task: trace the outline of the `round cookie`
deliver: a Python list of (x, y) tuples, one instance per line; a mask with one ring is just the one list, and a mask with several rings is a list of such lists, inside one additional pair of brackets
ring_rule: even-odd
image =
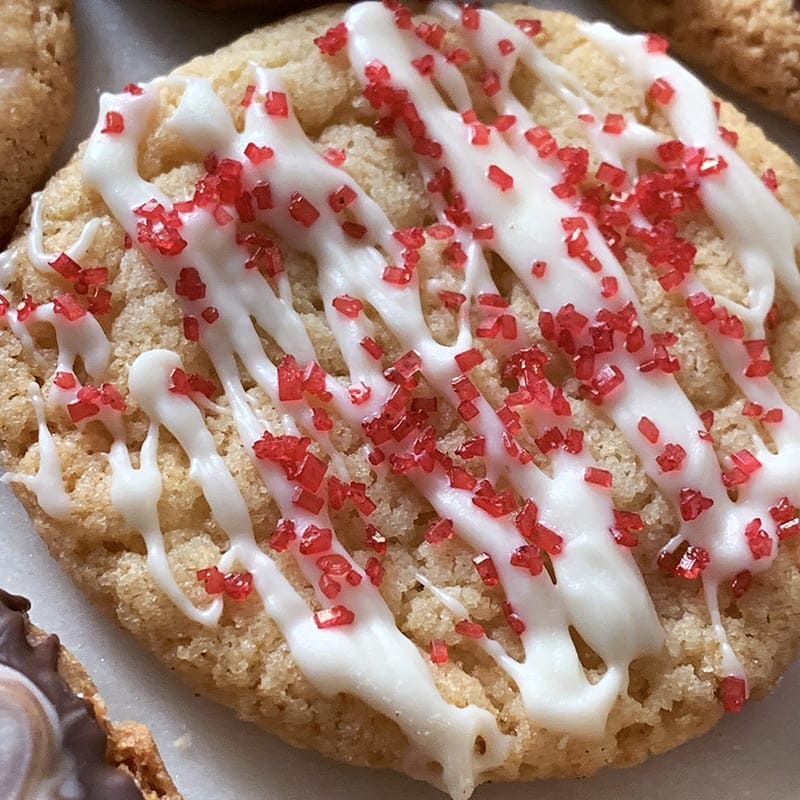
[(57, 636), (48, 636), (29, 622), (26, 612), (31, 608), (28, 600), (0, 591), (0, 716), (5, 734), (0, 749), (3, 784), (23, 796), (45, 786), (53, 790), (79, 787), (86, 800), (104, 800), (111, 797), (127, 800), (181, 800), (167, 773), (147, 728), (137, 723), (112, 723), (106, 717), (104, 704), (91, 680), (79, 662), (59, 644)]
[(0, 125), (0, 242), (4, 242), (13, 230), (20, 212), (43, 177), (52, 158), (64, 138), (72, 106), (77, 55), (71, 20), (71, 2), (67, 0), (9, 0), (0, 6), (0, 107), (2, 114)]
[(654, 41), (517, 5), (481, 12), (438, 4), (416, 21), (401, 7), (366, 5), (318, 10), (255, 32), (165, 79), (102, 99), (99, 123), (85, 150), (49, 183), (10, 252), (0, 356), (0, 432), (11, 479), (51, 550), (89, 595), (190, 683), (287, 740), (354, 764), (394, 767), (466, 798), (479, 781), (590, 774), (606, 764), (633, 764), (707, 730), (723, 713), (770, 689), (797, 651), (799, 594), (795, 468), (798, 437), (796, 269), (800, 175), (797, 166), (729, 105), (717, 120), (709, 94)]
[(627, 21), (641, 29), (656, 32), (668, 37), (676, 52), (690, 63), (698, 65), (720, 80), (772, 110), (778, 112), (800, 123), (800, 8), (790, 0), (775, 2), (748, 0), (697, 2), (693, 0), (661, 0), (657, 2), (644, 2), (640, 0), (609, 0), (609, 4)]

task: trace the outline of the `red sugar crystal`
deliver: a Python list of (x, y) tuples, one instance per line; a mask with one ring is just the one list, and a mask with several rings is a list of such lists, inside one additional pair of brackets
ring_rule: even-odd
[(73, 295), (69, 294), (63, 294), (53, 298), (53, 309), (55, 313), (64, 316), (68, 321), (73, 322), (85, 316), (86, 312)]
[(446, 663), (448, 660), (448, 650), (446, 642), (438, 639), (435, 639), (430, 641), (430, 657), (432, 662), (436, 664)]
[(499, 76), (495, 71), (488, 71), (481, 77), (481, 85), (484, 92), (488, 97), (492, 97), (500, 91), (501, 87)]
[(120, 134), (124, 132), (124, 120), (122, 114), (116, 111), (110, 111), (106, 113), (105, 120), (105, 127), (101, 129), (101, 133), (106, 134)]
[(270, 538), (269, 543), (270, 547), (278, 552), (283, 552), (287, 550), (292, 541), (296, 540), (296, 528), (295, 524), (292, 520), (280, 519)]
[(62, 252), (59, 256), (49, 262), (49, 266), (61, 275), (65, 280), (73, 281), (78, 277), (81, 272), (80, 265), (77, 263), (65, 253)]
[(363, 303), (359, 300), (348, 295), (341, 295), (334, 298), (332, 303), (338, 312), (351, 319), (355, 319), (363, 309)]
[(651, 85), (647, 93), (650, 98), (656, 102), (665, 105), (669, 104), (676, 92), (666, 79), (662, 78), (657, 78)]
[(515, 21), (515, 25), (524, 33), (528, 36), (532, 38), (539, 34), (542, 29), (542, 24), (540, 20), (536, 19), (519, 19)]
[(718, 694), (721, 701), (726, 712), (733, 713), (740, 712), (747, 697), (746, 683), (742, 678), (734, 676), (727, 676), (721, 681)]
[(689, 488), (685, 488), (680, 491), (680, 510), (682, 518), (686, 521), (690, 521), (695, 519), (702, 513), (713, 505), (713, 499), (704, 496), (699, 490)]
[(604, 488), (611, 488), (613, 479), (612, 475), (609, 471), (594, 467), (586, 467), (584, 474), (584, 480), (588, 483), (600, 486)]
[(425, 540), (432, 544), (436, 544), (446, 540), (452, 539), (454, 531), (452, 519), (438, 519), (431, 523), (425, 531), (424, 536)]
[(123, 87), (123, 91), (133, 96), (140, 96), (145, 92), (138, 84), (132, 83), (128, 83)]
[(540, 158), (546, 158), (555, 154), (558, 149), (557, 142), (547, 128), (543, 126), (537, 126), (526, 131), (524, 135), (527, 141), (535, 147)]
[(335, 599), (341, 591), (341, 586), (336, 579), (326, 573), (320, 576), (318, 584), (321, 591), (325, 597), (331, 600)]
[(622, 188), (627, 178), (627, 172), (623, 169), (607, 162), (602, 162), (599, 167), (596, 173), (596, 178), (601, 182), (616, 189)]
[(327, 528), (320, 528), (315, 525), (309, 525), (304, 531), (300, 539), (299, 548), (299, 552), (304, 555), (315, 555), (323, 553), (330, 550), (332, 542), (332, 531)]
[(226, 586), (225, 577), (218, 567), (215, 566), (199, 570), (196, 573), (197, 580), (203, 582), (205, 591), (210, 595), (216, 595), (224, 593)]
[(318, 611), (314, 613), (314, 619), (316, 626), (320, 629), (325, 629), (343, 626), (352, 624), (355, 619), (354, 613), (349, 609), (342, 605), (336, 605), (331, 608)]
[(246, 88), (241, 101), (241, 106), (247, 108), (251, 105), (254, 97), (256, 93), (256, 86), (253, 84), (249, 84)]
[(767, 188), (774, 193), (777, 192), (779, 186), (777, 177), (773, 168), (767, 168), (761, 177), (762, 181)]
[(288, 103), (286, 94), (282, 92), (272, 91), (266, 92), (264, 107), (269, 116), (288, 117)]
[(508, 39), (500, 39), (497, 44), (500, 53), (505, 56), (511, 54), (515, 49), (513, 43)]
[(279, 398), (283, 402), (301, 400), (303, 388), (302, 383), (302, 376), (296, 360), (293, 355), (287, 354), (283, 358), (277, 367)]
[(383, 580), (385, 573), (385, 569), (379, 560), (372, 555), (367, 561), (365, 567), (365, 572), (374, 586), (380, 586)]
[(254, 186), (252, 192), (259, 210), (268, 210), (273, 208), (273, 204), (270, 184), (266, 183), (259, 183)]
[(299, 192), (293, 192), (290, 198), (289, 209), (290, 216), (305, 227), (309, 228), (316, 222), (320, 215), (316, 208), (304, 197)]
[(479, 350), (473, 348), (455, 356), (455, 360), (459, 368), (463, 372), (467, 372), (484, 361), (483, 357)]
[(467, 619), (459, 620), (455, 625), (455, 631), (460, 634), (469, 638), (478, 639), (482, 638), (485, 634), (484, 630), (481, 624), (473, 622)]
[(541, 556), (537, 548), (527, 544), (516, 547), (510, 555), (510, 564), (515, 567), (521, 568), (527, 570), (532, 576), (536, 576), (542, 573), (544, 566)]
[(240, 602), (245, 600), (251, 593), (253, 588), (253, 575), (249, 572), (242, 572), (238, 573), (229, 573), (224, 576), (224, 580), (225, 592), (232, 600)]
[(275, 152), (269, 146), (259, 146), (252, 142), (251, 142), (246, 145), (244, 152), (245, 156), (254, 164), (258, 165), (272, 158)]
[(487, 553), (479, 553), (471, 559), (481, 580), (485, 585), (490, 587), (498, 585), (499, 579), (493, 560)]
[(386, 554), (387, 549), (387, 543), (386, 539), (373, 524), (367, 524), (365, 530), (365, 544), (380, 555)]
[(776, 408), (767, 411), (762, 417), (762, 421), (766, 423), (780, 423), (783, 419), (783, 413), (782, 409)]
[(374, 359), (379, 361), (383, 355), (383, 351), (379, 344), (375, 340), (370, 337), (363, 337), (360, 342), (361, 347)]
[(480, 13), (479, 9), (472, 6), (463, 6), (461, 14), (461, 21), (464, 28), (470, 30), (478, 30), (480, 22)]
[(201, 279), (197, 270), (190, 267), (185, 267), (180, 270), (178, 281), (176, 281), (175, 290), (177, 295), (185, 297), (189, 300), (192, 301), (204, 298), (206, 294), (206, 285)]
[(475, 436), (465, 441), (456, 451), (456, 455), (466, 460), (477, 457), (482, 457), (485, 453), (485, 438), (482, 436)]
[(461, 293), (447, 290), (441, 290), (438, 294), (440, 300), (441, 300), (445, 307), (452, 311), (458, 311), (463, 304), (467, 299), (465, 295)]
[(674, 574), (680, 577), (690, 580), (697, 578), (700, 573), (704, 571), (710, 562), (710, 557), (708, 553), (704, 548), (697, 546), (688, 546), (680, 559), (674, 569)]
[(607, 299), (616, 296), (618, 289), (618, 282), (616, 277), (610, 276), (606, 276), (601, 279), (601, 295)]
[(660, 436), (660, 432), (657, 426), (648, 418), (644, 416), (640, 418), (638, 425), (638, 429), (643, 436), (652, 444), (656, 444)]
[(680, 444), (674, 443), (667, 443), (661, 454), (655, 458), (662, 472), (667, 473), (680, 469), (686, 456), (686, 451)]
[(730, 584), (732, 593), (736, 598), (742, 597), (749, 589), (752, 583), (752, 573), (748, 570), (743, 570), (735, 575), (732, 579)]
[(502, 606), (503, 612), (507, 623), (513, 632), (520, 636), (526, 631), (526, 625), (522, 619), (513, 609), (512, 605), (507, 601), (503, 601)]
[(319, 514), (325, 501), (321, 498), (302, 487), (297, 487), (294, 492), (292, 498), (292, 503), (296, 506), (305, 510), (313, 514)]
[(65, 390), (72, 390), (77, 384), (76, 378), (73, 373), (59, 371), (55, 373), (53, 383), (58, 387)]
[(371, 388), (362, 381), (357, 382), (359, 383), (347, 387), (351, 402), (355, 405), (361, 405), (367, 402), (371, 395)]
[(487, 171), (487, 176), (490, 181), (494, 183), (504, 192), (505, 192), (513, 188), (514, 182), (513, 177), (496, 165), (490, 165)]
[(314, 43), (324, 55), (333, 56), (346, 46), (348, 32), (344, 22), (341, 22), (336, 25), (328, 29), (325, 34), (319, 36), (314, 39)]
[(772, 541), (768, 534), (761, 527), (761, 522), (760, 518), (755, 518), (746, 526), (745, 533), (752, 556), (754, 560), (758, 560), (763, 557), (767, 557), (771, 555), (772, 551)]
[(663, 37), (653, 33), (647, 33), (645, 39), (645, 48), (648, 53), (659, 54), (666, 54), (669, 47), (669, 41)]
[(351, 204), (356, 200), (357, 196), (356, 192), (349, 185), (343, 185), (328, 195), (328, 202), (331, 208), (335, 212), (339, 212)]
[(192, 316), (184, 316), (183, 321), (183, 330), (185, 338), (190, 341), (199, 341), (200, 337), (200, 329), (198, 320)]
[(544, 276), (547, 267), (547, 263), (543, 261), (535, 261), (531, 268), (531, 272), (534, 277), (541, 278)]
[(605, 118), (602, 130), (606, 133), (617, 135), (622, 133), (627, 125), (623, 115), (614, 113), (608, 113)]

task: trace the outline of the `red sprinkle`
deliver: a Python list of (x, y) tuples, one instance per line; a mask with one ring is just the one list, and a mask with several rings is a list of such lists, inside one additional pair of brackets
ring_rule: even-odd
[(490, 165), (487, 171), (487, 176), (490, 181), (494, 183), (504, 192), (505, 192), (513, 188), (514, 182), (512, 176), (507, 173), (498, 166), (496, 165)]
[(430, 641), (430, 653), (431, 661), (436, 664), (446, 663), (448, 660), (448, 650), (446, 642), (443, 640), (435, 639)]
[(268, 91), (265, 98), (265, 109), (268, 115), (288, 118), (288, 103), (286, 94), (282, 92)]
[(498, 585), (499, 579), (493, 560), (487, 553), (480, 553), (473, 557), (472, 561), (479, 576), (484, 585), (492, 587)]
[(363, 303), (359, 300), (348, 295), (341, 295), (334, 298), (333, 305), (341, 314), (351, 319), (356, 319), (363, 309)]
[(323, 609), (314, 613), (314, 619), (315, 623), (319, 629), (324, 629), (338, 627), (352, 624), (355, 619), (354, 613), (349, 609), (341, 604), (328, 609)]
[(726, 712), (733, 713), (740, 712), (747, 697), (746, 686), (745, 681), (741, 678), (733, 676), (727, 676), (722, 681), (719, 688), (719, 696), (724, 708)]
[(666, 79), (662, 78), (657, 78), (650, 87), (648, 91), (648, 96), (654, 101), (663, 105), (669, 104), (674, 96), (675, 91)]
[(638, 429), (642, 435), (652, 444), (657, 443), (660, 435), (660, 432), (657, 426), (648, 418), (643, 416), (638, 423)]
[(319, 36), (314, 39), (314, 43), (324, 55), (333, 56), (345, 47), (347, 40), (348, 32), (344, 22), (341, 22), (336, 25), (328, 29), (325, 34)]
[(110, 111), (106, 113), (105, 120), (105, 127), (101, 129), (101, 133), (108, 134), (120, 134), (124, 132), (124, 120), (122, 114), (116, 111)]
[(600, 486), (604, 488), (611, 488), (613, 480), (612, 475), (609, 471), (594, 467), (586, 467), (584, 474), (584, 478), (585, 482)]
[(473, 622), (467, 619), (463, 619), (456, 623), (455, 627), (455, 631), (460, 634), (469, 638), (477, 639), (481, 639), (485, 634), (484, 630), (481, 624)]
[(295, 192), (290, 196), (289, 211), (290, 216), (305, 227), (309, 228), (316, 222), (320, 215), (316, 208), (304, 197), (299, 192)]

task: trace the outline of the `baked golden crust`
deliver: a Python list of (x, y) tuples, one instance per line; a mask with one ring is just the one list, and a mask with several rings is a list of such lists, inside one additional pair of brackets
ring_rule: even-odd
[(768, 108), (800, 123), (800, 9), (789, 0), (608, 0), (610, 6), (631, 24), (641, 29), (659, 33), (669, 38), (675, 53)]
[(63, 140), (73, 104), (74, 82), (77, 65), (77, 50), (72, 26), (70, 0), (8, 0), (0, 5), (0, 70), (9, 70), (6, 81), (0, 80), (0, 225), (0, 244), (5, 241), (14, 228), (18, 215), (41, 180), (56, 150)]
[[(665, 577), (654, 568), (657, 553), (677, 524), (674, 511), (645, 474), (622, 436), (594, 407), (574, 397), (575, 416), (596, 459), (613, 473), (615, 506), (640, 511), (647, 525), (636, 555), (668, 637), (663, 653), (632, 664), (630, 692), (613, 707), (604, 738), (594, 743), (545, 731), (529, 722), (514, 684), (491, 660), (453, 636), (451, 615), (419, 587), (415, 575), (422, 570), (434, 584), (460, 587), (460, 600), (513, 655), (520, 647), (501, 622), (500, 598), (480, 584), (468, 549), (455, 539), (433, 548), (421, 541), (420, 528), (430, 509), (399, 477), (378, 478), (369, 490), (378, 507), (371, 522), (393, 533), (384, 563), (387, 573), (381, 590), (402, 631), (423, 648), (432, 638), (448, 640), (451, 661), (434, 672), (444, 698), (491, 709), (503, 731), (516, 734), (508, 761), (488, 777), (500, 779), (587, 775), (608, 764), (631, 765), (708, 730), (723, 712), (717, 698), (719, 653), (704, 601), (695, 584)], [(108, 436), (92, 425), (80, 434), (55, 405), (47, 411), (75, 511), (66, 523), (47, 518), (26, 489), (16, 488), (52, 552), (93, 600), (195, 687), (290, 741), (353, 764), (399, 768), (405, 739), (398, 726), (349, 695), (321, 696), (299, 671), (274, 622), (265, 615), (257, 597), (227, 605), (219, 626), (208, 629), (190, 622), (159, 591), (145, 563), (144, 546), (109, 503)], [(342, 8), (325, 8), (255, 32), (215, 54), (192, 61), (180, 73), (208, 77), (236, 119), (250, 75), (248, 62), (280, 67), (304, 130), (322, 147), (347, 147), (347, 170), (400, 227), (430, 223), (429, 202), (412, 158), (394, 140), (378, 138), (345, 57), (323, 58), (311, 41), (341, 19)], [(97, 216), (104, 222), (85, 262), (109, 266), (112, 312), (101, 320), (114, 348), (108, 380), (125, 387), (128, 367), (145, 350), (162, 346), (180, 353), (187, 371), (212, 374), (201, 347), (182, 338), (180, 309), (138, 250), (123, 250), (123, 232), (96, 194), (82, 186), (79, 156), (47, 184), (42, 201), (46, 249), (54, 253), (74, 242), (85, 222)], [(794, 655), (800, 639), (800, 552), (796, 539), (785, 543), (773, 567), (738, 601), (723, 589), (722, 612), (732, 645), (744, 663), (755, 695), (769, 691)], [(737, 422), (742, 398), (727, 379), (701, 328), (678, 300), (664, 294), (641, 254), (631, 253), (626, 268), (655, 330), (676, 329), (680, 337), (674, 351), (684, 364), (679, 382), (697, 407), (715, 409), (714, 433), (726, 453), (740, 448), (746, 435)], [(159, 510), (172, 570), (187, 595), (200, 605), (206, 597), (194, 573), (218, 561), (226, 541), (189, 473), (186, 457), (175, 441), (165, 433), (158, 455), (165, 486)], [(46, 364), (36, 364), (7, 329), (0, 331), (0, 431), (7, 468), (32, 475), (38, 464), (36, 421), (25, 392), (30, 380), (51, 381), (55, 354), (53, 342), (42, 341)], [(545, 26), (539, 41), (548, 56), (570, 68), (611, 109), (642, 117), (640, 93), (610, 58), (588, 43), (569, 14), (537, 11)], [(204, 170), (163, 123), (177, 100), (176, 90), (165, 89), (147, 141), (140, 151), (140, 172), (172, 197), (184, 197)], [(278, 518), (227, 413), (206, 419), (218, 449), (243, 490), (259, 543), (264, 545)], [(732, 107), (723, 104), (720, 123), (740, 133), (739, 151), (757, 172), (774, 167), (781, 183), (781, 198), (796, 217), (800, 212), (800, 168)], [(305, 259), (287, 250), (284, 261), (295, 286), (295, 301), (328, 372), (345, 373), (321, 311), (314, 273)], [(800, 343), (800, 315), (779, 295), (785, 321), (771, 333), (777, 382), (790, 402), (800, 407), (795, 354)], [(697, 216), (684, 224), (709, 283), (729, 281), (731, 253), (707, 219)], [(534, 116), (562, 141), (588, 146), (576, 121), (546, 94), (520, 82), (518, 92)], [(40, 299), (54, 294), (53, 277), (36, 271), (19, 248), (11, 300), (27, 292)], [(350, 433), (338, 426), (332, 435), (355, 480), (373, 481)], [(486, 396), (496, 403), (504, 391), (490, 368), (476, 370), (475, 377)], [(130, 446), (139, 447), (146, 432), (146, 418), (134, 407), (127, 413)], [(291, 562), (277, 557), (285, 574), (311, 603), (314, 595)], [(536, 307), (519, 292), (511, 305), (520, 320), (535, 320)], [(362, 563), (368, 555), (355, 527), (344, 543)], [(528, 6), (497, 6), (496, 11), (508, 19), (532, 15)], [(377, 337), (390, 357), (401, 354), (379, 321)], [(434, 334), (452, 337), (452, 323), (430, 315)], [(249, 393), (269, 416), (269, 403), (256, 388)], [(666, 129), (659, 114), (647, 111), (648, 123)], [(590, 673), (597, 666), (588, 650), (583, 654)]]

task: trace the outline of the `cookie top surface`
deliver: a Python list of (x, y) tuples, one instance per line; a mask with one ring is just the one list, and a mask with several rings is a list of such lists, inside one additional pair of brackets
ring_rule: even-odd
[(798, 168), (729, 106), (719, 118), (703, 85), (663, 54), (660, 40), (622, 36), (604, 25), (579, 27), (574, 17), (510, 6), (480, 13), (437, 4), (424, 20), (367, 3), (300, 16), (254, 33), (162, 80), (102, 99), (99, 123), (85, 150), (49, 184), (3, 265), (9, 302), (0, 342), (2, 434), (11, 475), (49, 545), (89, 594), (193, 684), (292, 741), (354, 763), (394, 766), (465, 797), (479, 780), (589, 773), (608, 763), (631, 764), (706, 729), (723, 711), (772, 686), (797, 647), (797, 519), (792, 471), (799, 427), (795, 394)]
[[(91, 681), (75, 660), (61, 648), (55, 635), (47, 636), (29, 623), (26, 614), (30, 606), (28, 601), (0, 590), (0, 730), (0, 772), (9, 798), (58, 798), (78, 796), (91, 800), (155, 800), (160, 797), (179, 798), (167, 777), (165, 782), (173, 789), (168, 795), (154, 789), (156, 783), (164, 785), (163, 769), (151, 739), (132, 724), (115, 729), (104, 719), (103, 706)], [(119, 758), (120, 742), (133, 734), (138, 735), (140, 747), (147, 743), (147, 749), (127, 754), (127, 760)], [(150, 775), (139, 781), (146, 761)]]
[(67, 0), (7, 0), (0, 8), (0, 163), (0, 242), (5, 241), (16, 223), (18, 214), (28, 201), (64, 137), (72, 105), (77, 55), (71, 20), (71, 2)]
[(677, 53), (690, 62), (701, 66), (712, 75), (767, 107), (800, 123), (800, 5), (792, 0), (765, 2), (758, 0), (709, 0), (699, 3), (688, 0), (673, 0), (669, 2), (648, 2), (641, 0), (609, 0), (609, 4), (623, 17), (636, 26), (668, 36)]

